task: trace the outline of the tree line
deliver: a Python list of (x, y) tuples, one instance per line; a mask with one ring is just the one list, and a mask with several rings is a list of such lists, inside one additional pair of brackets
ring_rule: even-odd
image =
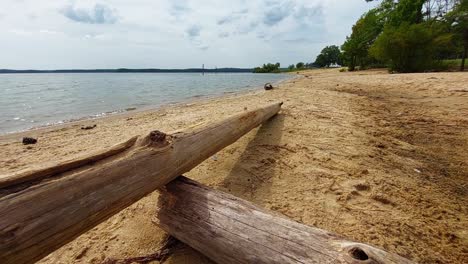
[[(444, 68), (444, 61), (451, 59), (461, 59), (460, 70), (464, 70), (468, 47), (468, 0), (381, 0), (378, 6), (362, 15), (352, 28), (352, 32), (341, 46), (326, 46), (315, 60), (314, 65), (320, 67), (329, 67), (336, 64), (346, 66), (352, 71), (358, 68), (363, 69), (374, 66), (387, 66), (391, 71), (402, 72), (417, 72), (440, 69)], [(365, 0), (369, 2), (376, 0)]]
[(273, 73), (288, 72), (292, 71), (308, 69), (316, 67), (315, 64), (311, 63), (298, 62), (297, 64), (292, 64), (287, 67), (289, 68), (281, 68), (281, 64), (279, 63), (270, 63), (264, 64), (260, 67), (258, 67), (254, 68), (253, 72), (256, 73)]

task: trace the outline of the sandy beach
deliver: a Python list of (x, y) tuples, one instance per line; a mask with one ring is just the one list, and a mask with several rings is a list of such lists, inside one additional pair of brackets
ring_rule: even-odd
[[(337, 69), (302, 71), (300, 77), (282, 83), (272, 91), (258, 90), (164, 107), (154, 110), (128, 113), (95, 120), (85, 120), (59, 126), (0, 136), (0, 176), (25, 169), (34, 164), (70, 159), (104, 148), (156, 129), (169, 132), (216, 120), (275, 101), (283, 101), (284, 105), (279, 115), (248, 134), (186, 174), (191, 179), (251, 201), (258, 205), (281, 213), (299, 222), (334, 232), (350, 239), (376, 246), (421, 263), (468, 263), (468, 73), (389, 74), (383, 70), (341, 73)], [(150, 254), (157, 251), (166, 234), (151, 222), (158, 198), (158, 192), (154, 192), (43, 259), (40, 263), (98, 263)], [(166, 263), (212, 263), (200, 254), (184, 246), (175, 252)], [(38, 144), (25, 146), (20, 142), (23, 136), (38, 137)], [(82, 125), (95, 125), (95, 129), (81, 130)]]

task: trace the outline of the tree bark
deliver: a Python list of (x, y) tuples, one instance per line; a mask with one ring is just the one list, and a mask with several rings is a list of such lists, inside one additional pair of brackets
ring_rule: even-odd
[(465, 30), (464, 35), (464, 51), (462, 57), (461, 65), (459, 70), (463, 72), (465, 69), (465, 64), (466, 58), (468, 55), (468, 30)]
[(181, 176), (161, 189), (162, 194), (159, 199), (156, 215), (153, 221), (165, 231), (211, 259), (218, 263), (355, 263), (395, 263), (404, 264), (413, 262), (399, 256), (365, 244), (349, 241), (327, 231), (307, 226), (293, 221), (277, 213), (260, 208), (249, 202), (226, 193), (217, 191)]
[(38, 260), (158, 188), (163, 186), (179, 175), (192, 169), (204, 160), (238, 139), (251, 130), (276, 114), (280, 109), (282, 103), (277, 103), (234, 116), (217, 123), (167, 135), (158, 131), (153, 131), (149, 135), (133, 139), (108, 151), (101, 152), (81, 159), (61, 163), (48, 168), (42, 168), (7, 176), (2, 181), (0, 192), (0, 259), (2, 263), (29, 263)]

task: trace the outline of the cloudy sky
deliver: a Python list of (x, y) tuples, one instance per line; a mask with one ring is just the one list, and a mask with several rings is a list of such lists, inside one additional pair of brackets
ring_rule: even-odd
[(21, 69), (120, 68), (179, 68), (200, 67), (203, 62), (206, 67), (251, 67), (267, 62), (280, 62), (283, 66), (300, 61), (311, 62), (324, 46), (334, 44), (340, 45), (350, 33), (353, 24), (361, 14), (374, 6), (362, 0), (234, 0), (225, 1), (215, 0), (66, 0), (0, 0), (0, 68)]

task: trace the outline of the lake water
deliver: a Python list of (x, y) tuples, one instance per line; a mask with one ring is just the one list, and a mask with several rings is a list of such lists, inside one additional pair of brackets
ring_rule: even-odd
[(281, 74), (225, 73), (208, 74), (202, 75), (198, 73), (69, 73), (59, 74), (55, 73), (47, 74), (0, 74), (0, 134), (24, 130), (35, 127), (61, 123), (75, 119), (97, 117), (113, 113), (122, 112), (134, 108), (140, 109), (160, 106), (165, 104), (181, 102), (196, 97), (221, 95), (225, 93), (234, 92), (262, 87), (265, 82), (277, 82), (291, 77), (291, 75)]

